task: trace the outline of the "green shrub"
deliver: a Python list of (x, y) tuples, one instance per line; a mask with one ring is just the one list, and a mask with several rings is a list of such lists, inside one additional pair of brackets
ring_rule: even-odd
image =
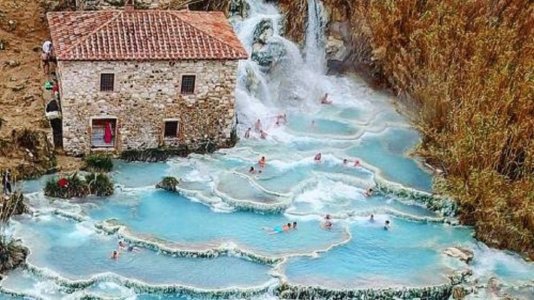
[(173, 156), (186, 156), (191, 152), (186, 145), (176, 148), (154, 148), (143, 150), (127, 150), (122, 152), (120, 158), (124, 160), (129, 162), (134, 161), (155, 162), (164, 161)]
[(85, 168), (87, 171), (94, 172), (109, 172), (112, 170), (113, 166), (113, 162), (111, 156), (107, 155), (99, 154), (93, 154), (86, 156), (84, 160), (86, 165)]
[[(67, 198), (80, 197), (80, 198), (85, 197), (89, 194), (89, 188), (87, 184), (84, 180), (80, 179), (76, 172), (72, 176), (60, 177), (55, 177), (48, 180), (45, 186), (44, 192), (46, 196), (67, 199)], [(66, 180), (67, 184), (63, 188), (60, 184), (60, 180)]]
[(85, 180), (89, 188), (89, 193), (98, 196), (109, 196), (113, 194), (114, 190), (114, 186), (108, 175), (101, 173), (98, 174), (92, 173), (85, 177)]

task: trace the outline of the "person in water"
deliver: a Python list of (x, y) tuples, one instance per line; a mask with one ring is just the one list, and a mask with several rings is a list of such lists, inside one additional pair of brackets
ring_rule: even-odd
[(293, 223), (293, 230), (296, 230), (297, 228), (297, 223), (295, 220)]
[(330, 100), (328, 100), (328, 93), (324, 93), (326, 94), (321, 98), (321, 104), (332, 104), (332, 101)]
[(390, 223), (390, 221), (388, 220), (385, 221), (384, 230), (389, 230), (391, 228)]
[(255, 174), (256, 172), (255, 168), (252, 166), (251, 166), (249, 170), (250, 175), (251, 174)]
[(369, 222), (370, 222), (374, 223), (375, 221), (374, 216), (372, 213), (370, 216)]
[(317, 153), (314, 158), (314, 161), (319, 162), (321, 161), (321, 157), (322, 157), (321, 153)]
[(359, 160), (355, 160), (354, 165), (354, 167), (358, 167), (361, 166), (361, 165)]
[(258, 119), (255, 124), (255, 129), (258, 133), (259, 132), (262, 130), (262, 126), (261, 121), (262, 120)]
[(118, 242), (119, 250), (127, 248), (126, 242), (125, 244), (123, 241), (120, 241)]
[(259, 159), (258, 163), (261, 168), (264, 168), (266, 164), (266, 159), (263, 155), (260, 160)]
[(114, 260), (118, 260), (119, 256), (119, 252), (116, 250), (115, 249), (112, 253), (111, 257), (110, 258)]
[(251, 138), (250, 137), (251, 128), (249, 127), (246, 131), (244, 137), (247, 139)]
[(347, 159), (343, 159), (343, 165), (347, 165), (348, 164), (348, 160)]
[(132, 245), (130, 245), (125, 249), (129, 252), (139, 252), (140, 250), (136, 247)]
[(364, 193), (365, 198), (366, 197), (368, 197), (372, 196), (373, 192), (373, 189), (372, 188), (368, 188)]
[(324, 218), (323, 222), (322, 224), (325, 229), (329, 229), (330, 230), (333, 226), (333, 222), (332, 224), (331, 218), (329, 214), (327, 214)]
[(260, 131), (260, 138), (262, 139), (266, 139), (267, 135), (268, 135), (265, 131), (261, 130)]
[(280, 233), (287, 232), (290, 230), (291, 230), (291, 223), (287, 223), (286, 225), (278, 226), (276, 226), (272, 228), (268, 228), (268, 227), (262, 229), (267, 230), (269, 234), (276, 234)]

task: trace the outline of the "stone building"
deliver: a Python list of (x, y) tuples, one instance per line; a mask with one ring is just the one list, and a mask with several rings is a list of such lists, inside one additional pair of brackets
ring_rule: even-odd
[(51, 12), (47, 16), (57, 60), (57, 75), (59, 82), (62, 117), (62, 136), (64, 150), (70, 155), (82, 155), (94, 151), (109, 151), (116, 152), (164, 147), (188, 146), (192, 150), (209, 140), (219, 148), (228, 145), (235, 121), (234, 96), (238, 61), (247, 58), (247, 54), (223, 13), (163, 10), (134, 10), (131, 5), (122, 10), (114, 10), (83, 12)]

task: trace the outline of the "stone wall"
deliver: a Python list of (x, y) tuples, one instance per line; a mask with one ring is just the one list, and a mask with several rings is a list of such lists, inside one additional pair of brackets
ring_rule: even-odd
[[(116, 152), (133, 149), (139, 150), (167, 146), (185, 145), (194, 148), (209, 139), (213, 140), (218, 148), (228, 145), (235, 119), (234, 102), (234, 94), (236, 82), (237, 61), (186, 61), (178, 62), (162, 61), (146, 62), (124, 61), (100, 62), (65, 61), (57, 63), (61, 84), (63, 123), (63, 143), (66, 153), (74, 155), (81, 155), (90, 152), (91, 118), (117, 117)], [(192, 75), (196, 75), (195, 93), (191, 95), (180, 95), (181, 75)], [(179, 123), (179, 135), (174, 139), (163, 138), (164, 119), (177, 119)], [(100, 73), (115, 73), (115, 90), (111, 92), (100, 92)]]

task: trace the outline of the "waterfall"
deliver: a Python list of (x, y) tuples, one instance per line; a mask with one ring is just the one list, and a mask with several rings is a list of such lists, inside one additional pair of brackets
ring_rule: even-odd
[(324, 30), (324, 23), (322, 16), (323, 11), (322, 6), (319, 0), (308, 0), (308, 19), (306, 28), (305, 47), (306, 63), (316, 72), (323, 74), (325, 71), (326, 62), (325, 53)]
[(248, 9), (247, 18), (235, 18), (232, 22), (239, 37), (250, 55), (249, 59), (241, 62), (238, 73), (239, 79), (236, 94), (238, 99), (237, 104), (238, 118), (245, 127), (241, 126), (240, 131), (245, 130), (259, 118), (269, 118), (284, 111), (295, 109), (303, 109), (313, 107), (318, 101), (329, 89), (324, 79), (325, 67), (325, 61), (323, 7), (319, 0), (309, 0), (309, 13), (305, 44), (303, 48), (282, 36), (281, 23), (283, 16), (275, 5), (261, 0), (246, 0)]

